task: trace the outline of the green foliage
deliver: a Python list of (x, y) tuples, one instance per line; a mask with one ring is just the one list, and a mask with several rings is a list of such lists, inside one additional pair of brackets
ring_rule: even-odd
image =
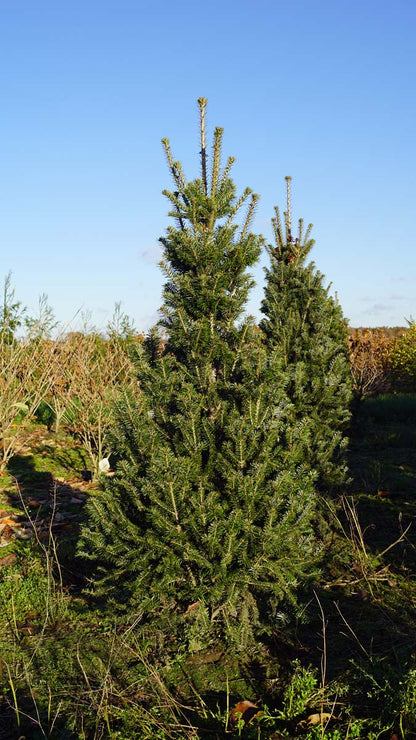
[(295, 660), (292, 665), (293, 672), (283, 694), (282, 703), (282, 708), (279, 714), (284, 719), (290, 720), (302, 714), (317, 698), (318, 679), (316, 670), (302, 666), (299, 660)]
[(9, 272), (4, 279), (3, 288), (2, 303), (0, 306), (0, 342), (2, 346), (13, 342), (17, 330), (22, 324), (24, 318), (25, 310), (20, 301), (15, 301), (15, 288), (12, 287), (11, 280), (11, 272)]
[(407, 673), (399, 685), (400, 728), (402, 732), (403, 736), (405, 736), (405, 732), (414, 733), (416, 732), (416, 669), (412, 668)]
[(274, 350), (286, 375), (286, 390), (290, 403), (287, 412), (288, 421), (284, 434), (283, 444), (290, 446), (297, 444), (299, 458), (317, 471), (319, 484), (325, 487), (342, 484), (346, 476), (346, 463), (345, 454), (347, 442), (345, 434), (349, 421), (349, 407), (351, 399), (351, 382), (346, 323), (337, 300), (330, 296), (323, 284), (323, 276), (312, 263), (304, 264), (314, 242), (310, 237), (311, 224), (303, 234), (303, 221), (299, 220), (299, 231), (296, 239), (292, 236), (290, 204), (290, 178), (286, 178), (288, 187), (288, 201), (283, 231), (278, 207), (273, 222), (276, 246), (269, 246), (271, 266), (266, 272), (266, 285), (262, 311), (265, 316), (260, 325), (268, 352)]
[(46, 401), (42, 400), (36, 410), (35, 415), (37, 421), (41, 424), (45, 425), (49, 431), (52, 429), (55, 423), (56, 419), (56, 414), (53, 409)]
[(27, 614), (31, 614), (35, 619), (44, 612), (48, 589), (47, 578), (39, 561), (30, 559), (26, 566), (21, 556), (16, 564), (6, 569), (0, 569), (0, 625), (10, 624), (15, 627), (17, 621), (25, 620)]
[(190, 739), (197, 737), (179, 699), (169, 690), (162, 671), (151, 662), (155, 659), (146, 643), (138, 641), (130, 628), (122, 632), (109, 625), (99, 626), (90, 616), (74, 622), (74, 614), (70, 614), (65, 625), (56, 625), (52, 635), (49, 630), (29, 637), (18, 634), (12, 655), (3, 649), (4, 630), (0, 638), (0, 644), (3, 670), (0, 679), (0, 695), (4, 701), (4, 709), (8, 708), (8, 733), (2, 734), (6, 723), (0, 702), (0, 715), (5, 724), (0, 724), (0, 739), (25, 736), (29, 740), (36, 740), (41, 737), (50, 740), (104, 740), (143, 740), (177, 738)]
[(38, 305), (38, 312), (36, 316), (24, 318), (28, 337), (33, 340), (50, 339), (54, 331), (59, 325), (56, 319), (52, 308), (48, 303), (48, 298), (46, 294), (42, 293), (39, 298)]
[(408, 329), (397, 339), (393, 345), (389, 355), (389, 362), (393, 372), (394, 378), (407, 390), (416, 390), (416, 323), (411, 323)]
[(416, 394), (384, 394), (372, 399), (366, 399), (366, 414), (378, 425), (382, 425), (388, 423), (399, 423), (409, 428), (409, 433), (411, 433), (416, 413)]
[(134, 322), (126, 313), (122, 311), (121, 305), (121, 301), (115, 303), (115, 305), (112, 317), (106, 326), (108, 338), (113, 342), (118, 342), (126, 346), (134, 340), (137, 335), (137, 331), (135, 327)]
[[(205, 101), (201, 99), (201, 177), (188, 183), (179, 164), (173, 160), (167, 139), (163, 142), (176, 190), (166, 192), (176, 224), (161, 241), (164, 247), (163, 269), (167, 278), (160, 325), (164, 338), (155, 330), (134, 355), (140, 392), (125, 392), (116, 406), (111, 442), (121, 460), (116, 476), (107, 482), (102, 492), (93, 498), (89, 507), (90, 525), (83, 530), (83, 553), (97, 564), (94, 580), (95, 593), (107, 600), (141, 614), (141, 619), (178, 636), (184, 649), (198, 650), (217, 640), (243, 648), (276, 629), (288, 604), (295, 604), (298, 589), (317, 573), (320, 550), (312, 529), (315, 512), (314, 473), (303, 463), (295, 447), (281, 446), (287, 409), (286, 378), (259, 340), (259, 331), (243, 314), (252, 280), (246, 271), (258, 260), (262, 239), (249, 231), (257, 197), (247, 188), (239, 198), (229, 175), (232, 157), (222, 171), (220, 166), (222, 129), (215, 130), (211, 171), (208, 176), (204, 116)], [(235, 219), (245, 203), (248, 207), (241, 226)]]

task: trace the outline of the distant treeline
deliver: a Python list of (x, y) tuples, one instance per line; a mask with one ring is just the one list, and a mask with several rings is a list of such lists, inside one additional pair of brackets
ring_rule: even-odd
[(357, 327), (357, 328), (348, 326), (348, 331), (349, 335), (353, 340), (358, 336), (366, 332), (370, 332), (373, 334), (377, 334), (385, 337), (390, 340), (395, 339), (399, 337), (405, 333), (408, 329), (408, 327), (400, 326), (390, 327), (386, 326), (376, 327)]

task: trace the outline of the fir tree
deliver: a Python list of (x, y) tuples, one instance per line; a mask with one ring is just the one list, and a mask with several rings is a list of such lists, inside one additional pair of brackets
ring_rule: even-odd
[[(284, 378), (272, 380), (269, 360), (252, 319), (242, 317), (252, 281), (247, 271), (258, 260), (262, 239), (249, 231), (257, 197), (248, 188), (239, 198), (229, 174), (234, 159), (229, 158), (223, 171), (220, 166), (222, 129), (215, 129), (212, 158), (209, 168), (205, 139), (205, 99), (200, 99), (201, 121), (201, 177), (187, 183), (179, 163), (173, 160), (168, 140), (163, 141), (175, 189), (164, 192), (171, 204), (170, 216), (176, 221), (163, 239), (165, 283), (162, 321), (134, 355), (140, 389), (136, 397), (126, 392), (118, 405), (112, 439), (120, 459), (116, 475), (108, 480), (101, 494), (91, 500), (89, 508), (90, 520), (83, 533), (84, 553), (96, 563), (94, 579), (96, 593), (141, 615), (144, 622), (184, 634), (189, 649), (203, 648), (213, 639), (231, 640), (242, 647), (275, 627), (283, 605), (295, 601), (298, 588), (316, 572), (319, 547), (312, 530), (315, 502), (313, 474), (287, 451), (276, 455), (287, 403)], [(235, 218), (244, 208), (246, 213), (240, 226)]]
[(318, 472), (318, 486), (325, 488), (342, 484), (346, 477), (346, 461), (345, 457), (347, 441), (345, 434), (349, 424), (351, 395), (351, 376), (347, 340), (347, 326), (338, 301), (329, 295), (329, 287), (324, 286), (324, 277), (315, 267), (313, 262), (305, 263), (314, 242), (310, 237), (312, 225), (304, 232), (303, 220), (299, 220), (298, 236), (294, 238), (292, 234), (290, 192), (291, 177), (287, 177), (287, 209), (284, 213), (284, 229), (277, 206), (272, 221), (276, 245), (269, 245), (271, 265), (266, 272), (266, 284), (262, 310), (265, 316), (260, 325), (268, 351), (275, 349), (288, 379), (286, 391), (291, 402), (283, 444), (296, 446), (300, 459)]

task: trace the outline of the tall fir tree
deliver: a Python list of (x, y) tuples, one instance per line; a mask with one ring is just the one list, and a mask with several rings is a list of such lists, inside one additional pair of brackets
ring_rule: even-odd
[[(214, 639), (244, 646), (276, 628), (282, 605), (296, 601), (297, 589), (316, 573), (319, 547), (313, 532), (315, 501), (313, 474), (287, 451), (276, 455), (287, 403), (284, 378), (272, 380), (269, 360), (252, 319), (243, 317), (248, 294), (253, 282), (247, 270), (258, 260), (262, 239), (249, 231), (257, 199), (248, 188), (239, 198), (230, 175), (232, 158), (220, 169), (222, 129), (215, 129), (211, 163), (208, 159), (205, 137), (205, 99), (201, 98), (201, 177), (187, 183), (180, 164), (173, 159), (168, 140), (163, 142), (175, 190), (164, 192), (170, 202), (174, 223), (161, 240), (164, 248), (163, 269), (167, 279), (164, 289), (163, 318), (134, 357), (139, 385), (137, 398), (126, 392), (118, 404), (111, 442), (120, 459), (116, 475), (105, 483), (104, 490), (89, 503), (89, 525), (83, 528), (83, 553), (95, 562), (94, 591), (120, 607), (141, 614), (144, 622), (182, 635), (189, 650), (206, 647)], [(235, 218), (244, 208), (246, 213), (240, 226)]]
[(324, 490), (340, 486), (347, 477), (346, 451), (352, 388), (347, 336), (347, 325), (338, 301), (329, 294), (330, 286), (324, 287), (324, 277), (315, 267), (314, 262), (305, 263), (315, 241), (310, 237), (312, 224), (304, 231), (303, 219), (299, 219), (298, 234), (295, 239), (292, 234), (290, 177), (286, 177), (287, 189), (287, 208), (284, 214), (283, 229), (278, 206), (272, 221), (276, 243), (268, 248), (271, 265), (266, 271), (265, 297), (262, 303), (262, 311), (265, 317), (260, 325), (268, 352), (276, 351), (287, 378), (286, 391), (291, 402), (283, 444), (296, 447), (300, 460), (316, 470), (318, 476), (317, 485)]

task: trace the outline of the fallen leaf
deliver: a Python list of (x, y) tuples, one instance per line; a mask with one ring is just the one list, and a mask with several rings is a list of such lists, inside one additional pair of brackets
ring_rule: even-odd
[(239, 720), (242, 719), (245, 724), (247, 724), (256, 716), (263, 714), (263, 712), (258, 706), (251, 702), (246, 700), (237, 703), (236, 704), (231, 713), (229, 722), (231, 730), (236, 727)]
[(328, 722), (333, 718), (331, 714), (327, 713), (314, 713), (316, 714), (309, 715), (307, 719), (308, 724), (311, 726)]
[(16, 528), (18, 525), (16, 521), (12, 518), (10, 517), (3, 517), (0, 522), (0, 526), (8, 526), (14, 528)]
[(17, 557), (16, 553), (10, 553), (10, 554), (0, 559), (0, 567), (7, 567), (13, 565), (16, 561)]
[(319, 713), (314, 713), (310, 715), (304, 720), (299, 723), (299, 727), (306, 729), (307, 728), (309, 729), (316, 726), (320, 724), (327, 724), (331, 721), (340, 721), (338, 717), (325, 712)]
[(188, 607), (183, 616), (185, 617), (187, 616), (198, 608), (201, 602), (199, 601), (197, 601), (188, 606)]
[(2, 531), (0, 532), (2, 537), (5, 541), (8, 541), (12, 539), (14, 531), (10, 526), (6, 525)]

